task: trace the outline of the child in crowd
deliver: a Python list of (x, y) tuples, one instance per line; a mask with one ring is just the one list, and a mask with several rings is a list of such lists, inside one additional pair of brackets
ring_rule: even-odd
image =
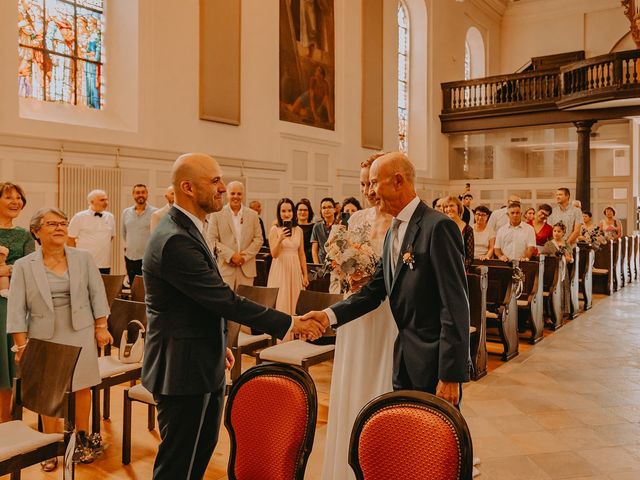
[(552, 239), (546, 242), (541, 252), (541, 253), (559, 256), (564, 256), (568, 264), (569, 263), (573, 263), (572, 249), (567, 244), (564, 239), (566, 231), (566, 227), (563, 222), (558, 222), (553, 227), (553, 235)]

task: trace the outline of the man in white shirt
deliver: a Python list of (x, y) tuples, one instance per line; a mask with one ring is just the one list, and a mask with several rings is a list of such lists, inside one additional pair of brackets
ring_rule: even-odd
[[(489, 219), (487, 223), (487, 227), (491, 228), (494, 232), (498, 232), (501, 227), (509, 223), (509, 217), (507, 211), (507, 206), (505, 206), (492, 212)], [(520, 204), (521, 198), (517, 195), (509, 195), (507, 205), (515, 202)]]
[(263, 243), (263, 239), (258, 214), (253, 210), (243, 206), (244, 192), (244, 187), (241, 182), (233, 181), (227, 185), (228, 204), (220, 211), (212, 214), (206, 236), (208, 244), (215, 248), (215, 253), (219, 262), (220, 272), (225, 282), (234, 290), (240, 285), (253, 285), (256, 274), (256, 255), (259, 251)]
[(507, 214), (509, 219), (509, 223), (501, 227), (497, 232), (494, 250), (496, 256), (503, 261), (507, 261), (517, 259), (526, 261), (530, 260), (536, 246), (535, 231), (532, 226), (522, 221), (522, 212), (520, 203), (516, 202), (511, 202), (507, 208)]
[(97, 189), (90, 192), (87, 197), (89, 204), (89, 208), (75, 214), (70, 221), (68, 229), (69, 237), (67, 245), (87, 250), (91, 253), (101, 273), (110, 274), (112, 263), (112, 241), (116, 234), (115, 220), (113, 215), (105, 209), (108, 207), (108, 197), (105, 191)]

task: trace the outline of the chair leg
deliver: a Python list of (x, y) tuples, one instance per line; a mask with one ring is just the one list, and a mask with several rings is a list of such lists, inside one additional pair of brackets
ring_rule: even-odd
[(109, 420), (110, 416), (110, 387), (106, 387), (103, 392), (103, 419), (105, 420)]
[(130, 462), (131, 450), (131, 432), (132, 428), (131, 424), (132, 408), (132, 402), (129, 398), (128, 394), (129, 390), (125, 388), (124, 392), (123, 409), (123, 426), (122, 449), (122, 463), (127, 466)]
[(231, 371), (231, 380), (233, 384), (242, 373), (242, 352), (240, 348), (233, 348), (234, 361), (234, 365)]
[(155, 418), (156, 414), (154, 405), (149, 404), (148, 407), (148, 430), (151, 431), (155, 429)]
[(20, 480), (21, 476), (21, 471), (19, 470), (10, 474), (10, 480)]
[(96, 433), (100, 433), (100, 390), (96, 387), (91, 387), (92, 399), (92, 411), (91, 415), (92, 421), (92, 432)]

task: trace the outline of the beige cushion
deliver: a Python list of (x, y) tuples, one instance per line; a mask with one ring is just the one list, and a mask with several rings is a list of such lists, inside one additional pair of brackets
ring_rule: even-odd
[(304, 360), (336, 349), (334, 345), (317, 345), (300, 340), (294, 340), (289, 342), (285, 342), (265, 349), (260, 352), (259, 356), (261, 360), (279, 362), (296, 365), (302, 365)]
[(129, 388), (128, 392), (128, 396), (130, 399), (153, 405), (157, 404), (154, 399), (152, 394), (141, 384), (137, 384)]
[(138, 369), (142, 367), (142, 363), (135, 363), (129, 364), (120, 362), (117, 358), (117, 356), (103, 356), (98, 358), (99, 362), (99, 370), (101, 378), (106, 378), (133, 370)]
[(474, 334), (477, 330), (475, 326), (470, 326), (470, 334)]
[(594, 268), (592, 269), (592, 273), (597, 274), (603, 274), (605, 275), (609, 273), (609, 271), (608, 269)]
[(486, 311), (486, 318), (493, 319), (497, 319), (498, 317), (499, 316), (495, 313), (488, 311)]
[(251, 335), (240, 331), (238, 339), (238, 347), (246, 347), (252, 344), (266, 340), (271, 338), (269, 334)]
[(29, 427), (21, 421), (12, 421), (0, 424), (0, 461), (3, 461), (22, 453), (27, 453), (35, 450), (39, 448), (56, 442), (63, 441), (63, 435), (58, 433), (52, 434), (41, 433)]
[(543, 296), (546, 297), (550, 296), (549, 295), (549, 292), (543, 292)]
[(529, 305), (528, 301), (524, 300), (517, 300), (517, 306), (520, 307), (528, 307)]

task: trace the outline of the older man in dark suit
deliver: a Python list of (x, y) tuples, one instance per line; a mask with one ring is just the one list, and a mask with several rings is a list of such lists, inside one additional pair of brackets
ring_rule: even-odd
[(187, 154), (178, 158), (173, 167), (172, 180), (175, 190), (175, 203), (153, 232), (144, 256), (143, 269), (148, 317), (148, 326), (141, 383), (153, 394), (158, 406), (158, 418), (161, 440), (154, 467), (154, 479), (202, 479), (217, 441), (225, 389), (225, 369), (232, 366), (232, 354), (226, 346), (225, 316), (282, 339), (290, 329), (310, 338), (318, 338), (323, 332), (322, 326), (263, 307), (235, 294), (223, 281), (213, 256), (203, 237), (203, 226), (206, 215), (220, 209), (225, 188), (220, 167), (212, 157), (204, 154)]
[(394, 389), (412, 389), (433, 393), (455, 405), (459, 403), (461, 383), (469, 380), (469, 330), (470, 318), (462, 236), (456, 224), (446, 216), (428, 207), (417, 197), (414, 186), (415, 170), (405, 155), (395, 152), (380, 157), (372, 165), (370, 171), (371, 187), (380, 201), (380, 210), (395, 217), (385, 239), (382, 260), (371, 281), (358, 292), (341, 302), (322, 312), (311, 312), (304, 317), (341, 326), (376, 308), (388, 296), (399, 331), (394, 350)]

